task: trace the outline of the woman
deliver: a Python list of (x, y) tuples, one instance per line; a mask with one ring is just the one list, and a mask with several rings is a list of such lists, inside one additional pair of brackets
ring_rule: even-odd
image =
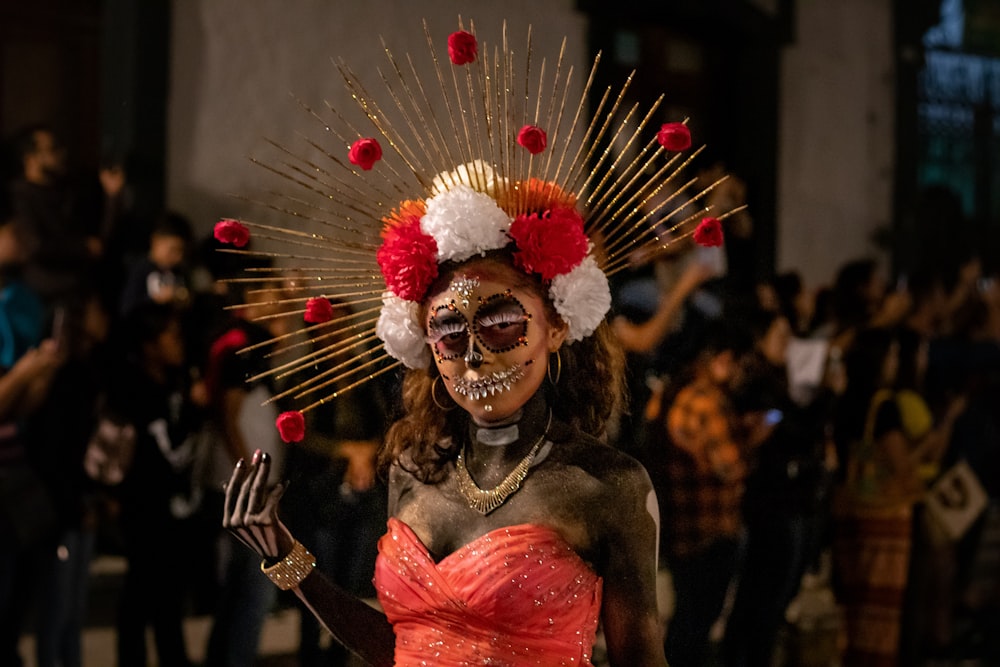
[[(339, 396), (345, 375), (353, 387), (401, 363), (408, 368), (402, 386), (403, 415), (390, 427), (379, 459), (388, 475), (388, 526), (379, 544), (374, 580), (383, 612), (359, 602), (315, 569), (315, 560), (279, 519), (278, 503), (286, 485), (272, 485), (268, 455), (237, 464), (227, 488), (224, 525), (261, 556), (265, 573), (282, 588), (293, 590), (340, 642), (370, 664), (590, 664), (600, 623), (612, 666), (665, 665), (655, 592), (658, 521), (654, 492), (642, 465), (604, 442), (606, 425), (622, 401), (622, 358), (603, 319), (612, 304), (607, 275), (626, 260), (633, 245), (649, 250), (693, 233), (703, 245), (721, 245), (723, 216), (703, 219), (696, 205), (712, 188), (685, 196), (679, 208), (646, 210), (636, 204), (664, 190), (688, 161), (677, 159), (692, 143), (685, 123), (666, 123), (654, 137), (644, 129), (651, 113), (633, 129), (607, 132), (618, 103), (597, 113), (587, 129), (560, 117), (564, 109), (582, 115), (588, 104), (586, 90), (577, 105), (552, 103), (567, 71), (556, 65), (554, 80), (527, 91), (539, 103), (507, 105), (511, 81), (535, 81), (535, 75), (518, 69), (505, 32), (501, 57), (480, 64), (478, 40), (461, 29), (449, 35), (447, 56), (431, 53), (436, 76), (420, 83), (387, 51), (400, 91), (441, 91), (454, 115), (441, 116), (422, 94), (397, 94), (392, 80), (386, 99), (376, 99), (344, 65), (340, 70), (363, 117), (349, 123), (339, 108), (323, 129), (351, 146), (347, 158), (332, 152), (323, 167), (275, 166), (276, 172), (299, 184), (325, 216), (303, 207), (300, 216), (324, 227), (317, 233), (234, 220), (219, 221), (215, 238), (242, 248), (250, 242), (249, 226), (291, 249), (267, 254), (304, 267), (299, 295), (281, 302), (307, 323), (304, 345), (326, 344), (278, 367), (283, 377), (301, 371), (311, 377), (283, 396), (328, 392), (309, 406), (279, 415), (278, 427), (287, 442), (304, 438), (304, 412)], [(648, 145), (630, 165), (606, 159), (614, 141)], [(362, 306), (350, 317), (335, 316), (332, 302), (342, 300)], [(345, 352), (352, 358), (332, 370), (315, 370)], [(314, 184), (299, 177), (306, 172), (320, 174)], [(362, 125), (378, 136), (356, 138)], [(580, 132), (588, 147), (574, 152)], [(436, 86), (452, 76), (458, 86)]]
[(750, 314), (747, 325), (754, 339), (754, 350), (744, 361), (734, 394), (734, 406), (747, 433), (762, 431), (762, 441), (752, 454), (743, 498), (744, 540), (738, 582), (725, 628), (723, 652), (727, 666), (770, 665), (778, 648), (780, 633), (786, 622), (784, 612), (800, 587), (801, 578), (818, 556), (825, 486), (824, 447), (825, 403), (822, 399), (804, 406), (793, 402), (788, 389), (786, 354), (793, 329), (784, 314), (761, 309)]
[(841, 452), (842, 477), (835, 491), (834, 562), (837, 594), (846, 611), (847, 641), (844, 664), (863, 666), (896, 665), (899, 660), (901, 618), (911, 552), (913, 510), (925, 489), (919, 475), (918, 460), (905, 431), (899, 408), (893, 397), (899, 369), (899, 342), (893, 331), (880, 328), (860, 329), (846, 356), (847, 387), (837, 406), (834, 437)]
[[(409, 664), (432, 649), (440, 652), (438, 664), (447, 664), (446, 656), (505, 656), (519, 664), (551, 664), (573, 657), (588, 665), (600, 615), (612, 665), (663, 665), (655, 595), (655, 547), (658, 528), (650, 484), (644, 469), (632, 459), (596, 439), (620, 394), (621, 366), (604, 327), (591, 339), (563, 348), (567, 330), (538, 281), (516, 270), (508, 253), (501, 252), (443, 269), (423, 305), (436, 367), (429, 373), (410, 373), (403, 388), (407, 414), (391, 428), (383, 458), (390, 461), (390, 530), (381, 542), (375, 582), (388, 618), (335, 590), (325, 577), (313, 570), (294, 590), (337, 638), (372, 664), (393, 664), (393, 629), (396, 634), (396, 663)], [(251, 464), (238, 464), (228, 487), (225, 523), (270, 562), (278, 562), (293, 550), (294, 539), (277, 518), (277, 504), (284, 487), (265, 492), (271, 460), (256, 456)], [(435, 586), (446, 582), (454, 597), (438, 600)], [(498, 506), (484, 515), (472, 505)]]
[(43, 564), (53, 549), (58, 519), (57, 508), (31, 455), (26, 419), (35, 414), (45, 400), (66, 356), (58, 336), (45, 337), (45, 302), (21, 279), (25, 255), (8, 193), (0, 188), (0, 534), (4, 535), (0, 543), (0, 664), (23, 665), (20, 653), (21, 635), (31, 615), (30, 610), (45, 571)]
[(58, 519), (58, 541), (48, 550), (39, 598), (38, 622), (36, 633), (37, 664), (41, 667), (69, 666), (82, 664), (82, 640), (87, 611), (91, 561), (96, 550), (102, 498), (100, 488), (87, 476), (84, 462), (89, 440), (95, 429), (99, 410), (106, 393), (108, 358), (106, 343), (110, 320), (108, 307), (94, 288), (82, 288), (77, 302), (65, 310), (61, 348), (66, 360), (56, 373), (45, 399), (27, 424), (30, 455), (43, 478), (55, 503)]

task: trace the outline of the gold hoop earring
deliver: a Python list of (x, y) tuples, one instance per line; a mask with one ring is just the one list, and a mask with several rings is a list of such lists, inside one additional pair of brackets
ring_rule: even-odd
[(431, 396), (432, 400), (437, 407), (443, 411), (447, 412), (456, 407), (454, 403), (450, 406), (445, 406), (440, 403), (436, 396), (436, 388), (438, 385), (438, 381), (441, 380), (441, 376), (439, 375), (435, 377), (432, 383), (431, 392)]
[(559, 350), (557, 349), (555, 353), (555, 356), (557, 360), (555, 378), (553, 379), (551, 359), (552, 355), (550, 355), (547, 366), (547, 375), (549, 380), (553, 386), (557, 386), (561, 376), (561, 355)]

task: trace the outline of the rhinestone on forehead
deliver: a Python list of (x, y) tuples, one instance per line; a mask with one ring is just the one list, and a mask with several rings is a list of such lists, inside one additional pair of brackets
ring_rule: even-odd
[(462, 276), (461, 278), (457, 278), (452, 281), (449, 287), (451, 291), (458, 295), (463, 307), (468, 308), (472, 293), (479, 287), (480, 283), (478, 279)]

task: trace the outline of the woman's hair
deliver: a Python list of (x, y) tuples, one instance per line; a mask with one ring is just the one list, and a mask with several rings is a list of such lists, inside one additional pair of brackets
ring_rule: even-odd
[(885, 363), (893, 344), (899, 341), (895, 331), (881, 327), (866, 327), (858, 332), (845, 352), (844, 363), (847, 380), (847, 392), (870, 397), (880, 386)]
[(153, 342), (175, 322), (180, 322), (180, 314), (173, 305), (154, 302), (143, 302), (135, 306), (116, 325), (113, 348), (124, 352), (123, 357), (131, 363), (141, 364), (146, 344)]
[(864, 258), (847, 262), (839, 270), (833, 287), (832, 300), (832, 309), (838, 328), (842, 331), (852, 327), (865, 325), (871, 315), (870, 304), (864, 294), (865, 290), (877, 273), (878, 267), (877, 263), (872, 259)]
[[(550, 356), (550, 378), (541, 385), (554, 416), (586, 433), (600, 437), (605, 435), (608, 419), (622, 409), (625, 401), (624, 354), (605, 321), (589, 337), (564, 345), (558, 350), (559, 360)], [(455, 404), (443, 386), (436, 366), (432, 363), (428, 369), (407, 370), (402, 386), (403, 416), (390, 427), (378, 459), (382, 469), (397, 461), (424, 482), (433, 482), (440, 480), (442, 465), (457, 456), (460, 437), (468, 424), (469, 416)], [(439, 276), (428, 291), (429, 295), (437, 294), (447, 286), (458, 270), (474, 265), (488, 269), (495, 267), (502, 272), (502, 280), (514, 279), (513, 287), (529, 290), (544, 302), (547, 321), (556, 326), (562, 321), (548, 296), (546, 287), (538, 278), (514, 269), (510, 250), (498, 250), (465, 262), (442, 265)]]
[(786, 318), (793, 329), (798, 333), (803, 324), (796, 303), (803, 290), (803, 282), (800, 274), (795, 271), (787, 271), (777, 275), (772, 282), (777, 296), (780, 311)]
[(900, 389), (909, 389), (917, 391), (923, 391), (923, 382), (921, 364), (921, 356), (924, 352), (924, 338), (917, 332), (904, 326), (897, 330), (896, 337), (899, 344), (899, 362), (896, 380), (896, 386)]
[[(880, 327), (866, 327), (858, 331), (844, 355), (844, 364), (847, 381), (846, 389), (836, 403), (834, 418), (834, 439), (840, 461), (848, 460), (851, 443), (862, 436), (873, 396), (881, 386), (885, 363), (896, 339), (894, 331)], [(842, 477), (845, 469), (841, 468), (837, 475)]]

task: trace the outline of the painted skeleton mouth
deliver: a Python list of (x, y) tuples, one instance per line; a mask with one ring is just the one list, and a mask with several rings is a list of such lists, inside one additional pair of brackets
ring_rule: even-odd
[(453, 381), (453, 388), (455, 392), (463, 396), (476, 400), (489, 397), (511, 389), (513, 385), (524, 376), (524, 372), (520, 364), (516, 364), (511, 367), (501, 371), (496, 371), (485, 377), (470, 381), (460, 378)]

